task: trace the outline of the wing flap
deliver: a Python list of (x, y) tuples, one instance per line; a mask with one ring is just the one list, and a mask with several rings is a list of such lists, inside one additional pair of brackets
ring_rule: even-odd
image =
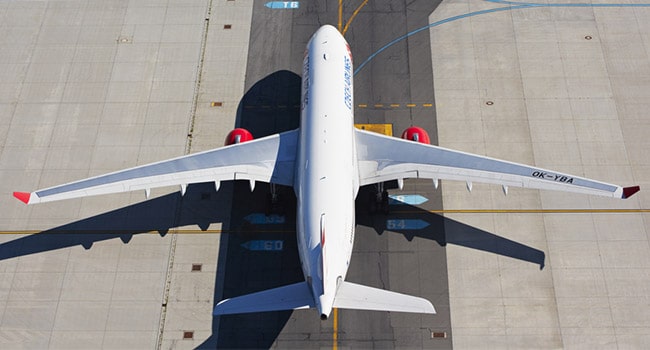
[(155, 188), (160, 187), (206, 182), (232, 180), (254, 180), (292, 186), (297, 145), (298, 130), (294, 130), (260, 139), (163, 161), (106, 174), (32, 192), (28, 195), (18, 192), (17, 198), (28, 204), (97, 195)]
[(451, 180), (497, 184), (508, 186), (561, 191), (622, 198), (627, 198), (638, 191), (638, 186), (625, 189), (620, 186), (581, 177), (502, 160), (386, 136), (361, 130), (355, 130), (360, 174), (360, 184), (363, 185), (392, 180), (408, 178), (427, 178), (435, 180)]
[(435, 308), (429, 301), (423, 298), (408, 295), (385, 290), (361, 285), (345, 281), (342, 281), (338, 289), (335, 297), (333, 306), (339, 308), (347, 309), (368, 310), (402, 312), (436, 314)]

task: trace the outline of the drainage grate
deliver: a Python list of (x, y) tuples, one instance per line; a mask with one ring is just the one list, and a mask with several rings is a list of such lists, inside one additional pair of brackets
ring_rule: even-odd
[(431, 339), (438, 338), (447, 338), (447, 333), (445, 332), (431, 332)]
[(192, 331), (184, 331), (183, 334), (183, 339), (193, 339), (193, 336), (194, 332)]
[(192, 264), (192, 266), (191, 271), (194, 272), (200, 272), (202, 269), (202, 264)]

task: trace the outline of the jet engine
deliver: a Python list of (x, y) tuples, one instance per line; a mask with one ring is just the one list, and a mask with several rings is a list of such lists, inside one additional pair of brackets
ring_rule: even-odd
[(224, 143), (225, 146), (244, 142), (253, 140), (254, 138), (252, 134), (247, 130), (242, 128), (238, 128), (234, 129), (228, 134)]
[(428, 134), (423, 128), (415, 126), (411, 126), (405, 130), (402, 134), (401, 138), (421, 143), (430, 144), (430, 139)]

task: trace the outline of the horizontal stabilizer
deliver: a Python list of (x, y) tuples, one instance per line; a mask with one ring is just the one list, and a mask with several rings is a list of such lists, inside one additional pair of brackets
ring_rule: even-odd
[(384, 311), (423, 313), (435, 314), (436, 312), (433, 306), (428, 300), (418, 297), (407, 295), (385, 290), (361, 285), (343, 281), (339, 287), (335, 297), (333, 306), (337, 308), (350, 309)]
[(233, 314), (284, 310), (303, 309), (315, 307), (315, 303), (307, 282), (302, 282), (285, 286), (254, 293), (232, 298), (226, 299), (219, 302), (214, 309), (213, 315)]

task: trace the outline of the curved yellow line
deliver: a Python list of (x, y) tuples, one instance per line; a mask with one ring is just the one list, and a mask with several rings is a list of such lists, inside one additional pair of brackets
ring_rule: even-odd
[(338, 308), (333, 308), (333, 345), (332, 349), (335, 350), (339, 349), (338, 348)]
[(342, 22), (342, 0), (339, 0), (338, 3), (338, 28), (339, 32), (341, 32)]
[(368, 0), (364, 0), (361, 5), (358, 6), (355, 10), (350, 18), (347, 22), (344, 28), (343, 27), (342, 35), (345, 35), (349, 27), (349, 26), (361, 9), (361, 8), (367, 4)]

